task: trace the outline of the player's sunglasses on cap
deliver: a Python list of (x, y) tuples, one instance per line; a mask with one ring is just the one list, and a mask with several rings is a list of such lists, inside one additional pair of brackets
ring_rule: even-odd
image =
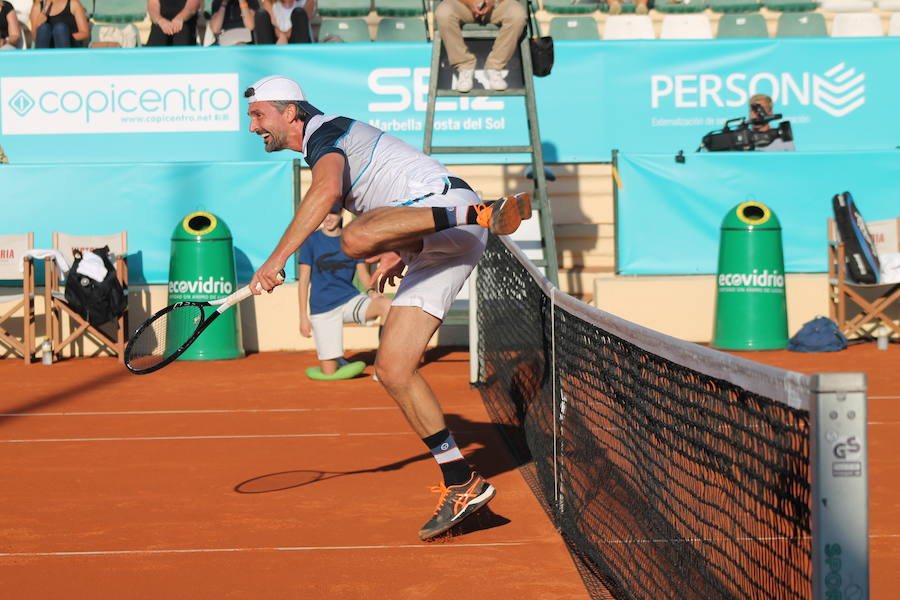
[(259, 80), (245, 90), (244, 95), (250, 102), (267, 101), (306, 101), (306, 97), (300, 85), (294, 81), (286, 77), (278, 75), (272, 75)]

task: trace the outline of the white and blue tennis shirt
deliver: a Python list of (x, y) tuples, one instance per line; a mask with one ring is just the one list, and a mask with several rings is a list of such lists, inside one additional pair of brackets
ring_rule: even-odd
[(433, 195), (445, 193), (451, 185), (451, 180), (462, 181), (454, 177), (443, 164), (396, 137), (365, 123), (345, 117), (316, 114), (306, 122), (302, 153), (311, 168), (326, 154), (338, 153), (345, 157), (342, 205), (351, 213), (360, 214), (381, 206), (414, 206), (418, 201)]

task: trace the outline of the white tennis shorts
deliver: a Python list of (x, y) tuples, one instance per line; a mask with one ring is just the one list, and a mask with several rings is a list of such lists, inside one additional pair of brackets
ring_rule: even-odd
[[(403, 252), (399, 253), (408, 267), (391, 306), (415, 306), (436, 317), (443, 320), (463, 285), (482, 255), (487, 241), (488, 230), (478, 225), (451, 227), (423, 238), (423, 249), (417, 253)], [(416, 207), (458, 206), (462, 207), (481, 202), (475, 192), (462, 188), (448, 190), (447, 194), (432, 196), (416, 203)]]
[(319, 360), (330, 360), (342, 357), (344, 353), (343, 336), (343, 323), (356, 323), (368, 326), (373, 325), (377, 320), (366, 321), (365, 316), (372, 299), (366, 294), (361, 294), (352, 298), (345, 303), (327, 312), (310, 315), (310, 319)]

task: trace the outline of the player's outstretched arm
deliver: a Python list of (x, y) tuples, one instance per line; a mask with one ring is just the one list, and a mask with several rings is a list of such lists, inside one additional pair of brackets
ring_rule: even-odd
[(345, 160), (342, 154), (330, 153), (318, 160), (312, 170), (313, 179), (312, 184), (299, 207), (292, 221), (288, 226), (272, 254), (254, 274), (250, 287), (254, 294), (262, 293), (255, 287), (258, 282), (263, 290), (270, 292), (281, 283), (277, 278), (277, 274), (283, 269), (287, 261), (313, 231), (317, 229), (333, 206), (342, 199), (343, 172)]

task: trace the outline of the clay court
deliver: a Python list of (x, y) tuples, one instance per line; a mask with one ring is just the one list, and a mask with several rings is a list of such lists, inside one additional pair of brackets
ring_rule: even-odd
[[(154, 375), (133, 376), (112, 358), (76, 359), (45, 367), (0, 360), (0, 375), (9, 383), (0, 403), (3, 486), (0, 525), (0, 572), (5, 598), (330, 598), (451, 599), (475, 594), (478, 598), (583, 599), (588, 596), (565, 546), (524, 481), (486, 413), (477, 391), (469, 388), (467, 351), (429, 350), (423, 372), (441, 397), (450, 427), (471, 462), (496, 485), (499, 494), (490, 507), (464, 524), (457, 534), (426, 545), (415, 536), (437, 499), (428, 489), (439, 477), (432, 459), (368, 369), (364, 377), (338, 383), (309, 381), (302, 371), (316, 361), (313, 353), (264, 353), (233, 361), (176, 364)], [(865, 343), (835, 354), (743, 353), (749, 358), (803, 372), (864, 370), (869, 375), (870, 537), (872, 598), (889, 598), (900, 567), (900, 390), (896, 344), (885, 352)]]

